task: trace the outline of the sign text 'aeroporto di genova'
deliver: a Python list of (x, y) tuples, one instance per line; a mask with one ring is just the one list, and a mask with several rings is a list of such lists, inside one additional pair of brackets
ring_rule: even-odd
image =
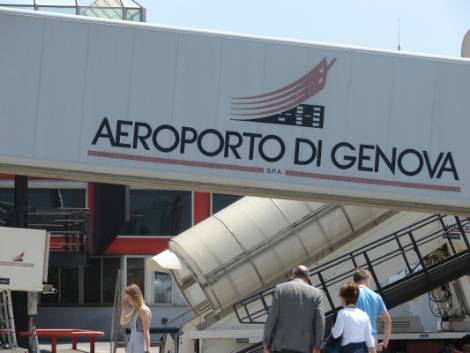
[[(327, 73), (336, 61), (324, 58), (308, 73), (294, 82), (274, 91), (254, 96), (231, 98), (230, 120), (234, 121), (263, 124), (275, 124), (284, 128), (280, 133), (264, 134), (247, 130), (226, 130), (211, 128), (199, 129), (192, 126), (174, 126), (168, 123), (153, 125), (145, 121), (120, 120), (106, 117), (102, 118), (91, 141), (92, 146), (103, 142), (112, 149), (117, 147), (120, 153), (93, 151), (88, 151), (91, 156), (130, 159), (150, 162), (179, 164), (174, 158), (178, 156), (181, 164), (212, 168), (217, 167), (236, 170), (238, 165), (240, 171), (254, 171), (291, 176), (368, 183), (456, 192), (461, 191), (459, 186), (438, 185), (401, 182), (390, 180), (373, 179), (375, 174), (387, 174), (391, 176), (422, 177), (432, 180), (439, 180), (444, 177), (455, 182), (459, 182), (459, 170), (451, 151), (431, 151), (410, 146), (403, 147), (393, 146), (384, 147), (379, 144), (342, 140), (328, 143), (322, 138), (311, 138), (303, 136), (293, 136), (289, 126), (320, 129), (324, 129), (327, 107), (305, 103), (326, 86)], [(228, 163), (207, 164), (185, 159), (186, 152), (195, 150), (203, 158), (211, 157), (222, 158)], [(253, 160), (266, 162), (266, 168), (254, 168), (242, 163)], [(158, 159), (135, 155), (130, 151), (150, 151)], [(364, 178), (340, 176), (345, 171), (359, 171)], [(324, 165), (337, 170), (335, 174), (320, 174)], [(292, 166), (291, 170), (280, 166)], [(123, 153), (123, 149), (128, 150), (130, 154)], [(171, 158), (165, 159), (170, 154)]]

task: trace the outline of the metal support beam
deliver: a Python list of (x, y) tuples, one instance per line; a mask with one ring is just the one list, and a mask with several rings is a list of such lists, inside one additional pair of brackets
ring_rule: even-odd
[[(23, 348), (28, 347), (28, 337), (19, 337), (19, 332), (24, 331), (28, 331), (29, 327), (28, 312), (28, 297), (26, 292), (13, 292), (12, 298), (15, 324), (18, 345)], [(28, 182), (26, 176), (19, 176), (15, 175), (15, 189), (14, 193), (15, 203), (15, 221), (14, 223), (16, 227), (26, 228), (28, 224), (27, 221), (28, 193)]]

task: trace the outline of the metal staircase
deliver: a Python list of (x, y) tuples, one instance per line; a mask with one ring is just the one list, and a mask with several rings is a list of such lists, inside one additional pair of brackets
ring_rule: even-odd
[[(337, 292), (331, 292), (345, 282), (351, 280), (351, 275), (355, 268), (360, 267), (366, 268), (371, 272), (377, 292), (381, 294), (390, 308), (394, 307), (409, 300), (438, 286), (470, 273), (470, 244), (465, 229), (470, 226), (470, 219), (438, 215), (434, 215), (379, 239), (367, 245), (347, 253), (311, 270), (310, 275), (313, 284), (324, 291), (327, 307), (325, 312), (335, 311), (341, 308), (337, 299)], [(273, 286), (247, 298), (235, 304), (234, 308), (240, 323), (257, 324), (264, 323), (270, 307), (274, 290)], [(379, 278), (381, 270), (392, 265), (395, 270), (403, 268), (407, 271), (403, 279), (385, 285), (385, 278)], [(429, 250), (436, 247), (437, 241), (448, 250), (450, 256), (439, 262), (430, 264), (425, 258)]]
[[(313, 285), (323, 290), (325, 297), (325, 313), (327, 321), (331, 323), (337, 311), (341, 308), (337, 295), (339, 287), (344, 283), (351, 280), (354, 269), (358, 267), (363, 267), (369, 270), (372, 276), (376, 291), (381, 294), (388, 308), (393, 308), (446, 283), (450, 282), (470, 273), (470, 242), (467, 233), (470, 228), (470, 218), (465, 218), (437, 215), (433, 215), (393, 233), (314, 268), (309, 272)], [(264, 324), (270, 308), (275, 287), (272, 286), (233, 305), (239, 322), (247, 324)], [(439, 247), (449, 255), (439, 261), (431, 261), (426, 257), (430, 252)], [(402, 278), (391, 283), (386, 283), (383, 273), (396, 272), (401, 269), (405, 269)], [(261, 352), (259, 344), (250, 347), (240, 352), (247, 353)]]

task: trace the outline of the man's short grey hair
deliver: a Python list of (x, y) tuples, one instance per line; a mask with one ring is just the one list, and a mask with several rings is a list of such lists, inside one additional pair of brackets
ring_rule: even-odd
[(297, 265), (292, 271), (292, 277), (295, 278), (299, 278), (303, 279), (309, 283), (310, 285), (311, 283), (309, 276), (309, 272), (307, 267), (303, 265)]

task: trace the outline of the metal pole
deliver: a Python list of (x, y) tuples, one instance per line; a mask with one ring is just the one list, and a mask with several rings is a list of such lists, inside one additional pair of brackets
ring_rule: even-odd
[[(17, 291), (13, 293), (12, 305), (15, 307), (13, 308), (14, 315), (15, 324), (17, 331), (17, 342), (22, 347), (28, 347), (28, 337), (19, 337), (19, 333), (23, 331), (28, 331), (29, 327), (28, 312), (27, 313), (28, 305), (27, 292), (19, 292)], [(26, 228), (28, 224), (27, 219), (28, 197), (28, 181), (26, 176), (21, 176), (15, 175), (15, 189), (14, 193), (15, 199), (15, 226), (18, 227)]]

